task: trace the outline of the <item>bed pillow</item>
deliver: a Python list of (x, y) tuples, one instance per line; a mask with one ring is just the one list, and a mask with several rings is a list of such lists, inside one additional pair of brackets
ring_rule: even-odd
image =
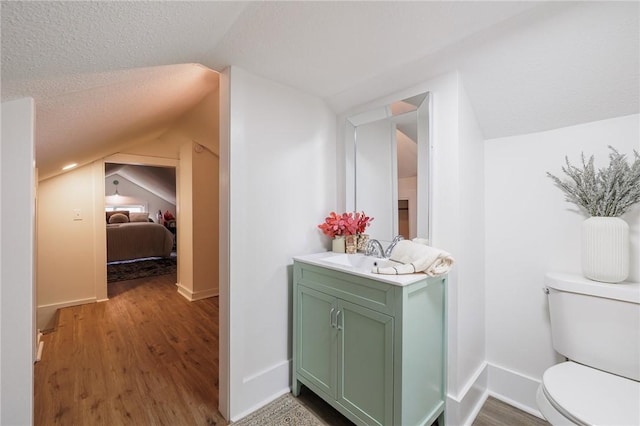
[(115, 214), (122, 214), (126, 216), (127, 218), (127, 223), (129, 220), (129, 216), (130, 212), (127, 210), (122, 210), (118, 211), (107, 211), (106, 214), (106, 221), (107, 223), (111, 223), (110, 220), (111, 216), (112, 216)]
[(109, 224), (120, 223), (125, 223), (129, 222), (129, 218), (125, 215), (121, 213), (114, 213), (109, 219)]
[(136, 212), (131, 212), (129, 215), (129, 221), (132, 222), (147, 222), (149, 213), (147, 212), (140, 213)]

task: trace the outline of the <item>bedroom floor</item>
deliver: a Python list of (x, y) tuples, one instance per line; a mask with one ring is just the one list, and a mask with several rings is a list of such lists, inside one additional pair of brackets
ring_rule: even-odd
[(108, 284), (110, 301), (60, 309), (56, 330), (43, 336), (44, 346), (42, 360), (35, 365), (34, 425), (72, 424), (85, 425), (153, 424), (184, 425), (190, 424), (219, 425), (226, 423), (217, 411), (218, 339), (218, 297), (189, 303), (176, 292), (174, 274)]

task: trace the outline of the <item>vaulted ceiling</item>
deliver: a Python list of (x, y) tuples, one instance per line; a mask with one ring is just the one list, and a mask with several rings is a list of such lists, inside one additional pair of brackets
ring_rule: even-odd
[(121, 176), (138, 186), (164, 200), (176, 206), (176, 170), (172, 167), (160, 167), (109, 163), (105, 163), (105, 177), (108, 178), (117, 175)]
[(218, 85), (216, 71), (235, 64), (251, 72), (319, 96), (339, 113), (369, 100), (418, 84), (442, 73), (458, 70), (486, 139), (538, 131), (639, 112), (640, 94), (640, 2), (485, 2), (481, 1), (403, 2), (52, 2), (1, 2), (2, 101), (30, 95), (37, 103), (37, 160), (40, 167), (56, 167), (73, 153), (85, 152), (86, 156), (113, 153), (122, 139), (148, 139), (163, 134), (171, 124), (204, 100)]

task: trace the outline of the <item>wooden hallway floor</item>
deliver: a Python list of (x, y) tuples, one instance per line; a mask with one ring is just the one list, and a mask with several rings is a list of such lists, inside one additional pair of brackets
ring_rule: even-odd
[(42, 360), (35, 365), (35, 425), (222, 425), (226, 423), (217, 410), (218, 394), (218, 297), (190, 303), (177, 293), (174, 274), (109, 284), (109, 301), (60, 309), (56, 330), (43, 336), (44, 346)]

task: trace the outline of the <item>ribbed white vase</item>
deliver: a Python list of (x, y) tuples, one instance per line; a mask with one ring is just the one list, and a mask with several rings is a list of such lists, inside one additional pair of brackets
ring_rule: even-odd
[(601, 282), (616, 283), (624, 281), (628, 277), (629, 269), (629, 226), (624, 220), (617, 217), (591, 217), (583, 222), (582, 229), (582, 267), (584, 276), (592, 280)]

